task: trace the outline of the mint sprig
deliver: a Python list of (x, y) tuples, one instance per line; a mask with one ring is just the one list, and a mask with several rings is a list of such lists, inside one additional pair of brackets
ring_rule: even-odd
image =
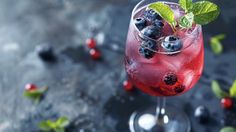
[(191, 11), (190, 13), (188, 13), (180, 18), (179, 21), (179, 23), (180, 27), (185, 28), (191, 28), (194, 20), (194, 15)]
[(203, 25), (207, 24), (211, 22), (217, 18), (220, 12), (218, 6), (215, 4), (208, 1), (198, 1), (200, 2), (193, 3), (193, 6), (191, 11), (193, 12), (194, 16), (194, 22), (198, 24)]
[(220, 11), (217, 5), (208, 1), (201, 1), (193, 3), (192, 0), (179, 0), (179, 5), (182, 7), (186, 14), (177, 20), (174, 19), (174, 13), (170, 7), (169, 6), (162, 2), (156, 2), (149, 5), (148, 8), (152, 9), (156, 12), (160, 14), (162, 18), (168, 22), (171, 26), (173, 30), (174, 32), (175, 30), (175, 26), (177, 25), (177, 21), (181, 27), (184, 28), (188, 28), (192, 27), (193, 22), (194, 23), (202, 25), (208, 24), (209, 23), (216, 19), (220, 13)]
[(224, 127), (219, 131), (222, 132), (236, 132), (236, 128), (232, 127), (231, 127), (227, 126), (229, 127)]
[(177, 23), (174, 18), (174, 13), (170, 7), (162, 2), (156, 2), (154, 3), (149, 5), (148, 8), (153, 10), (158, 13), (159, 13), (160, 16), (170, 24), (173, 29), (175, 28), (173, 27), (175, 27)]
[(193, 5), (192, 0), (179, 0), (179, 2), (180, 6), (184, 9), (186, 13), (190, 11), (192, 9)]
[(210, 41), (210, 45), (213, 52), (217, 55), (221, 54), (223, 50), (223, 46), (221, 42), (221, 39), (222, 41), (225, 37), (225, 35), (224, 34), (221, 34), (211, 37)]
[(46, 86), (35, 90), (33, 90), (27, 91), (27, 89), (24, 93), (24, 96), (30, 99), (32, 99), (37, 105), (41, 100), (43, 95), (48, 89), (48, 87)]
[(223, 89), (221, 88), (219, 83), (215, 80), (213, 80), (211, 84), (212, 89), (213, 93), (217, 96), (216, 97), (220, 98), (219, 99), (227, 97), (236, 98), (236, 81), (235, 79), (232, 85), (229, 90), (229, 93), (224, 91), (225, 90), (221, 90)]
[(65, 127), (69, 125), (69, 119), (66, 117), (62, 117), (60, 118), (55, 121), (49, 120), (43, 121), (38, 124), (38, 126), (40, 129), (40, 130), (48, 132), (47, 131), (61, 132), (65, 132)]

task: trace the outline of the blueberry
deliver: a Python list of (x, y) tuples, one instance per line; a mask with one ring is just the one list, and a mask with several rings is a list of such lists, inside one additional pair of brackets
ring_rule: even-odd
[(178, 81), (177, 76), (173, 73), (169, 73), (165, 75), (163, 80), (165, 83), (165, 84), (169, 85), (173, 85)]
[(151, 21), (160, 20), (162, 20), (162, 17), (157, 13), (153, 10), (151, 9), (149, 9), (145, 11), (144, 14), (145, 18), (146, 18)]
[(206, 123), (208, 121), (210, 114), (208, 109), (204, 106), (199, 106), (195, 109), (194, 116), (197, 120), (199, 123)]
[(185, 86), (183, 85), (179, 85), (175, 87), (174, 90), (176, 93), (180, 93), (184, 91), (185, 90)]
[(144, 40), (142, 43), (140, 48), (139, 49), (139, 53), (144, 57), (148, 59), (152, 58), (155, 54), (154, 50), (155, 52), (157, 49), (156, 42), (151, 40)]
[(158, 27), (163, 28), (164, 24), (163, 22), (159, 20), (155, 20), (153, 24), (153, 25)]
[(143, 17), (139, 17), (135, 19), (134, 22), (136, 26), (139, 30), (141, 30), (146, 27), (147, 23), (147, 22)]
[(175, 52), (180, 50), (183, 46), (182, 41), (177, 37), (173, 35), (165, 37), (164, 41), (161, 43), (163, 44), (161, 44), (165, 51), (170, 52)]
[(153, 25), (149, 26), (148, 26), (144, 28), (141, 32), (143, 35), (152, 39), (156, 39), (160, 37), (161, 35), (161, 28)]
[(38, 55), (42, 60), (47, 61), (54, 61), (55, 59), (54, 52), (53, 54), (53, 49), (50, 45), (46, 44), (42, 44), (44, 45), (40, 45), (36, 47), (36, 51)]

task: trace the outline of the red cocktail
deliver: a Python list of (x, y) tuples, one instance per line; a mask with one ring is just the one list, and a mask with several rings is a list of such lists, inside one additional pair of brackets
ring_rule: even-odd
[[(199, 79), (201, 75), (203, 67), (204, 51), (203, 41), (201, 27), (200, 25), (195, 25), (190, 29), (186, 29), (176, 28), (175, 32), (173, 31), (168, 23), (162, 20), (160, 24), (164, 24), (156, 28), (153, 26), (153, 22), (145, 17), (146, 9), (145, 6), (134, 11), (133, 14), (130, 25), (126, 44), (125, 59), (125, 67), (128, 74), (133, 83), (140, 89), (145, 92), (151, 95), (156, 96), (171, 96), (181, 94), (186, 92), (191, 89), (194, 85)], [(174, 12), (176, 20), (183, 15), (184, 15), (184, 11), (176, 4), (172, 3), (168, 3)], [(150, 37), (144, 35), (143, 33), (149, 26), (152, 30), (160, 30), (157, 34)], [(162, 45), (167, 45), (170, 43), (180, 43), (180, 48), (175, 50), (167, 49)], [(146, 24), (142, 28), (138, 29), (134, 22), (138, 19), (144, 19)], [(145, 57), (142, 51), (139, 50), (145, 50), (153, 55)], [(156, 46), (152, 49), (146, 47), (147, 43), (151, 43)], [(171, 37), (176, 40), (170, 41)]]
[[(154, 0), (142, 0), (133, 10), (127, 38), (125, 54), (125, 68), (130, 79), (137, 88), (150, 95), (155, 96), (160, 96), (157, 107), (153, 108), (146, 107), (146, 110), (135, 112), (131, 115), (129, 123), (130, 129), (133, 132), (149, 132), (153, 131), (158, 132), (190, 132), (190, 124), (188, 118), (182, 111), (175, 107), (165, 106), (165, 100), (162, 96), (173, 96), (183, 94), (192, 88), (198, 81), (202, 73), (204, 62), (204, 51), (202, 31), (201, 26), (197, 23), (206, 23), (209, 21), (203, 21), (196, 19), (196, 23), (193, 22), (193, 12), (195, 15), (204, 10), (198, 9), (199, 2), (196, 4), (192, 13), (181, 7), (188, 6), (184, 4), (181, 6), (179, 4), (170, 2), (158, 2)], [(164, 7), (168, 11), (172, 11), (172, 15), (175, 23), (170, 23), (170, 20), (163, 11)], [(151, 4), (157, 2), (155, 9), (149, 8)], [(200, 4), (210, 4), (204, 2)], [(215, 18), (219, 14), (214, 14)], [(157, 12), (156, 10), (159, 10), (163, 12)], [(189, 10), (192, 9), (189, 5)], [(161, 9), (158, 5), (162, 6)]]

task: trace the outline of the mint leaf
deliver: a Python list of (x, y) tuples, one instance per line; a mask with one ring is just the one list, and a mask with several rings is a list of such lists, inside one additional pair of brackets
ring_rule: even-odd
[(217, 35), (211, 38), (214, 38), (220, 41), (224, 39), (226, 36), (225, 34), (221, 34)]
[(64, 127), (68, 125), (69, 123), (69, 121), (67, 117), (63, 117), (59, 118), (56, 122), (57, 126)]
[(65, 132), (65, 130), (66, 129), (62, 128), (58, 127), (60, 128), (55, 128), (54, 131), (57, 132)]
[(221, 34), (211, 37), (210, 41), (210, 45), (213, 52), (218, 55), (222, 53), (223, 49), (222, 43), (220, 41), (225, 38), (225, 35), (224, 34)]
[(230, 95), (231, 97), (235, 97), (236, 99), (236, 80), (235, 80), (230, 89)]
[(194, 17), (194, 16), (192, 12), (189, 13), (183, 16), (179, 19), (179, 23), (180, 27), (185, 28), (191, 28), (193, 23)]
[(41, 130), (45, 131), (49, 131), (53, 130), (55, 132), (65, 132), (65, 129), (64, 129), (69, 123), (69, 119), (66, 117), (62, 117), (60, 118), (55, 121), (49, 120), (40, 122), (38, 126), (40, 129)]
[(236, 128), (232, 127), (225, 127), (221, 129), (220, 132), (236, 132)]
[(186, 11), (184, 12), (187, 12), (192, 9), (193, 4), (192, 1), (193, 0), (179, 0), (179, 3), (181, 7)]
[(46, 121), (42, 121), (44, 122), (40, 122), (38, 125), (39, 129), (43, 131), (50, 131), (52, 129), (48, 124)]
[(219, 84), (216, 80), (213, 80), (211, 85), (213, 93), (219, 98), (220, 98), (220, 99), (228, 96), (228, 93), (227, 93), (221, 89), (220, 85)]
[(216, 19), (218, 16), (220, 12), (218, 6), (215, 4), (208, 1), (199, 1), (194, 3), (191, 11), (193, 12), (194, 16), (194, 22), (198, 24), (204, 25), (209, 23)]
[(170, 7), (162, 2), (156, 2), (154, 3), (149, 5), (148, 8), (152, 9), (156, 12), (160, 14), (159, 15), (171, 25), (174, 26), (176, 25), (176, 22), (174, 18), (174, 13)]

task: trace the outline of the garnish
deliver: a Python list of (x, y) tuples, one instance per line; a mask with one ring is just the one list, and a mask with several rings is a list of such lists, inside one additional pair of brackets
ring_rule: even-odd
[(212, 90), (216, 96), (217, 97), (221, 99), (222, 98), (227, 97), (230, 95), (228, 93), (222, 90), (219, 84), (216, 80), (213, 80), (211, 85), (212, 89)]
[(65, 132), (65, 127), (69, 125), (69, 119), (66, 117), (62, 117), (60, 118), (55, 121), (49, 120), (43, 121), (38, 124), (38, 126), (40, 129), (40, 130), (44, 131), (48, 131), (61, 132)]
[(37, 105), (41, 100), (43, 95), (48, 89), (48, 88), (46, 85), (45, 87), (39, 88), (37, 88), (33, 90), (25, 90), (24, 95), (24, 96), (33, 100), (34, 100), (34, 101)]
[(221, 34), (211, 37), (210, 41), (210, 45), (213, 52), (217, 55), (221, 54), (223, 50), (223, 47), (221, 41), (222, 40), (226, 37), (225, 36), (224, 34)]
[(229, 127), (224, 127), (219, 131), (222, 132), (236, 132), (236, 128), (232, 127), (231, 127), (227, 126)]
[(193, 7), (191, 11), (193, 12), (194, 16), (194, 22), (198, 24), (203, 25), (207, 24), (211, 22), (217, 18), (220, 12), (218, 6), (215, 4), (208, 1), (198, 1), (200, 2), (193, 3)]
[(179, 2), (180, 6), (184, 9), (186, 13), (190, 10), (192, 9), (193, 5), (192, 0), (179, 0)]
[(194, 15), (191, 11), (190, 13), (188, 13), (180, 18), (179, 21), (179, 23), (180, 27), (185, 28), (191, 28), (194, 21)]
[(170, 24), (173, 30), (174, 30), (174, 28), (176, 25), (177, 24), (174, 18), (174, 13), (171, 8), (167, 5), (161, 2), (156, 2), (154, 3), (149, 5), (148, 8), (149, 8), (160, 14), (160, 16)]
[(148, 8), (152, 9), (156, 12), (160, 14), (163, 19), (169, 23), (173, 30), (174, 32), (175, 30), (175, 26), (177, 25), (177, 21), (181, 27), (189, 29), (188, 28), (192, 27), (193, 22), (194, 23), (198, 24), (203, 25), (207, 24), (211, 22), (217, 18), (220, 12), (218, 6), (215, 4), (208, 1), (201, 1), (193, 3), (192, 0), (179, 0), (179, 5), (182, 7), (186, 14), (177, 20), (174, 19), (174, 13), (172, 9), (169, 6), (162, 2), (156, 2), (152, 4), (149, 5)]

